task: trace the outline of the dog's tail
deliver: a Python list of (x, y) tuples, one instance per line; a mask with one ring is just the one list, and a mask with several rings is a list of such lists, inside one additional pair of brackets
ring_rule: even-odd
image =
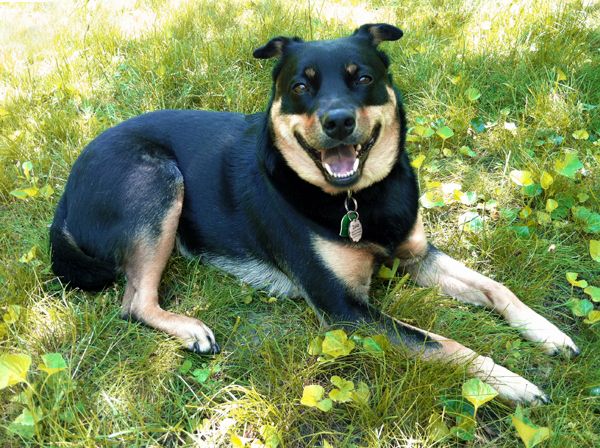
[(66, 208), (63, 197), (58, 206), (50, 231), (51, 259), (53, 272), (64, 282), (71, 286), (90, 291), (98, 291), (114, 282), (117, 276), (117, 269), (114, 263), (92, 257), (83, 252), (78, 246), (66, 228)]

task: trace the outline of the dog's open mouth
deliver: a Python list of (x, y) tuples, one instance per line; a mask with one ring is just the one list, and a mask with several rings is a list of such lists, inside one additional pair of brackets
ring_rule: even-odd
[(342, 186), (352, 185), (359, 177), (363, 162), (378, 138), (381, 126), (379, 124), (375, 126), (371, 135), (365, 143), (353, 145), (339, 145), (328, 149), (318, 150), (309, 145), (303, 137), (296, 131), (295, 135), (298, 141), (303, 148), (311, 157), (323, 172), (330, 183)]

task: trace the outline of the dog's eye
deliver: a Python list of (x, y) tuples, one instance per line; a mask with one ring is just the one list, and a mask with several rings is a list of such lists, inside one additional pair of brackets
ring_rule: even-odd
[(370, 84), (373, 80), (372, 76), (364, 75), (360, 77), (359, 78), (356, 82), (357, 84), (366, 85)]
[(293, 92), (296, 94), (300, 95), (306, 93), (308, 90), (308, 86), (307, 88), (306, 84), (300, 83), (296, 83), (292, 88)]

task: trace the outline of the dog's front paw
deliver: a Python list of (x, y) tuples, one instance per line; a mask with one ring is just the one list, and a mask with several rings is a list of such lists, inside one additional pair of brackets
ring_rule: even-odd
[(186, 348), (198, 354), (216, 354), (220, 352), (220, 347), (216, 342), (212, 330), (202, 322), (196, 319), (190, 318), (186, 320), (185, 324), (178, 328), (178, 332)]
[(489, 384), (497, 390), (500, 398), (514, 404), (533, 405), (549, 404), (551, 400), (541, 389), (531, 382), (519, 375), (494, 362), (491, 358), (479, 356), (472, 365), (476, 369), (471, 371), (479, 378)]
[(551, 355), (563, 354), (567, 356), (576, 356), (581, 352), (571, 338), (564, 333), (553, 324), (539, 315), (535, 314), (535, 316), (522, 323), (521, 329), (524, 337), (529, 340), (541, 343), (545, 352)]

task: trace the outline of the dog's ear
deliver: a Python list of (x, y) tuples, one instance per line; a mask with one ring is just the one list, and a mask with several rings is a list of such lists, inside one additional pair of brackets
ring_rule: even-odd
[(280, 57), (283, 53), (286, 47), (295, 42), (302, 42), (302, 39), (296, 37), (290, 38), (282, 36), (279, 36), (272, 39), (264, 45), (254, 50), (253, 55), (255, 58), (262, 59), (266, 59), (274, 57)]
[(365, 24), (354, 31), (353, 36), (361, 37), (369, 39), (372, 45), (376, 46), (383, 41), (395, 41), (399, 39), (403, 36), (403, 31), (396, 27), (395, 26), (383, 23), (379, 23), (375, 24)]

